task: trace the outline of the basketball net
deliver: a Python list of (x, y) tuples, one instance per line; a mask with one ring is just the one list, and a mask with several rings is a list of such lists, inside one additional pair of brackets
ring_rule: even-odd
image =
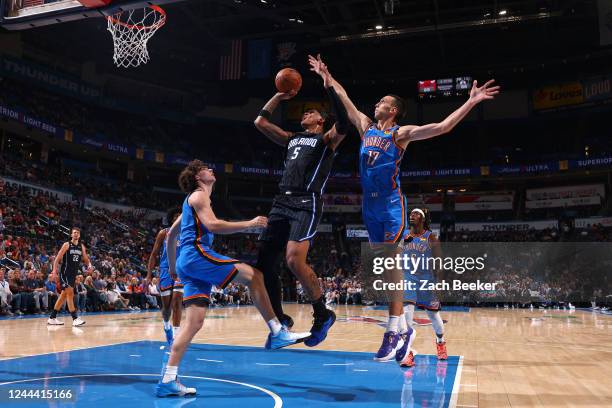
[(125, 68), (136, 67), (142, 64), (146, 64), (150, 59), (147, 48), (147, 42), (166, 21), (166, 12), (158, 6), (152, 4), (150, 7), (122, 11), (107, 17), (108, 25), (108, 31), (112, 34), (114, 45), (114, 52), (113, 59), (116, 66)]

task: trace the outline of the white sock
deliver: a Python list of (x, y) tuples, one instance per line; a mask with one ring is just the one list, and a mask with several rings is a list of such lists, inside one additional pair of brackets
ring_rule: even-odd
[(171, 366), (167, 365), (165, 370), (164, 375), (162, 379), (162, 383), (168, 383), (175, 380), (177, 376), (178, 368), (178, 366)]
[(273, 318), (267, 322), (267, 324), (270, 329), (270, 330), (274, 336), (278, 334), (282, 329), (282, 326), (280, 322), (277, 318)]
[(403, 315), (399, 316), (399, 332), (400, 334), (404, 334), (407, 333), (408, 329), (408, 326), (404, 315), (402, 314)]
[(172, 328), (170, 327), (172, 327), (170, 322), (164, 320), (163, 322), (163, 326), (165, 330), (168, 330)]
[(175, 339), (177, 335), (178, 335), (180, 327), (174, 326), (173, 329), (173, 336)]
[(388, 332), (393, 332), (397, 333), (399, 329), (399, 316), (389, 316), (388, 322), (386, 330)]
[(436, 334), (436, 343), (440, 343), (444, 342), (444, 336), (443, 338), (444, 330), (444, 324), (439, 311), (433, 311), (427, 310), (427, 314), (432, 322), (433, 329)]
[(413, 320), (414, 316), (415, 306), (414, 304), (407, 304), (404, 308), (404, 315), (407, 326), (413, 328)]

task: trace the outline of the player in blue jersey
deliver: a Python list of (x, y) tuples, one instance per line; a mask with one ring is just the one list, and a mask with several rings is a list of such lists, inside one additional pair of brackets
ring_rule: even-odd
[[(409, 142), (429, 139), (449, 132), (481, 101), (493, 99), (499, 92), (499, 86), (492, 86), (495, 80), (491, 80), (478, 88), (477, 81), (473, 82), (468, 101), (439, 123), (432, 123), (421, 126), (413, 125), (398, 126), (397, 121), (405, 115), (405, 105), (401, 98), (395, 95), (387, 95), (381, 98), (375, 107), (374, 121), (358, 110), (348, 96), (345, 89), (334, 79), (320, 57), (309, 56), (309, 63), (314, 71), (330, 77), (329, 81), (346, 108), (350, 121), (356, 128), (361, 138), (360, 161), (360, 172), (363, 194), (363, 202), (362, 215), (371, 243), (400, 243), (406, 235), (406, 203), (401, 191), (399, 177), (401, 160)], [(379, 361), (386, 361), (396, 357), (396, 353), (408, 339), (410, 334), (404, 317), (402, 301), (394, 298), (389, 303), (389, 320), (382, 344), (374, 358)]]
[[(164, 228), (159, 231), (149, 258), (147, 266), (147, 282), (151, 282), (152, 273), (159, 255), (159, 289), (162, 301), (162, 312), (163, 326), (167, 342), (171, 345), (173, 338), (178, 334), (182, 313), (182, 304), (183, 286), (179, 279), (175, 280), (170, 276), (166, 249), (168, 228)], [(180, 208), (173, 208), (168, 211), (166, 219), (171, 226), (180, 215)], [(169, 322), (172, 315), (172, 324)]]
[[(403, 252), (417, 261), (415, 270), (404, 270), (404, 280), (414, 283), (414, 290), (404, 290), (404, 314), (408, 326), (412, 327), (415, 306), (425, 309), (431, 321), (436, 337), (437, 356), (439, 360), (447, 360), (446, 343), (444, 337), (444, 324), (440, 315), (441, 305), (434, 291), (420, 289), (428, 287), (428, 283), (435, 283), (434, 269), (434, 258), (441, 258), (440, 242), (430, 229), (429, 211), (416, 208), (411, 211), (409, 219), (410, 225), (410, 232), (405, 241)], [(398, 350), (396, 358), (401, 366), (410, 367), (414, 366), (414, 354), (410, 347), (414, 339), (414, 334), (411, 339), (403, 345), (402, 349)], [(414, 264), (410, 264), (412, 268)]]
[[(202, 327), (206, 313), (206, 308), (210, 302), (210, 294), (213, 284), (223, 290), (232, 280), (247, 285), (253, 302), (269, 327), (270, 333), (265, 344), (265, 349), (275, 349), (292, 345), (309, 337), (310, 333), (294, 333), (283, 327), (273, 311), (264, 283), (262, 273), (249, 265), (217, 253), (212, 249), (214, 234), (230, 234), (267, 225), (267, 217), (256, 217), (250, 221), (230, 222), (218, 219), (213, 212), (211, 204), (211, 195), (216, 179), (213, 170), (198, 160), (192, 160), (180, 174), (179, 183), (182, 191), (188, 193), (182, 208), (182, 214), (173, 224), (168, 232), (167, 249), (169, 272), (173, 277), (177, 274), (184, 286), (183, 304), (186, 310), (186, 317), (182, 329), (173, 341), (169, 358), (163, 369), (163, 373), (155, 391), (158, 397), (195, 394), (196, 389), (186, 387), (179, 382), (177, 376), (178, 366), (188, 346), (195, 335)], [(180, 256), (176, 259), (176, 245), (179, 232), (181, 245)]]

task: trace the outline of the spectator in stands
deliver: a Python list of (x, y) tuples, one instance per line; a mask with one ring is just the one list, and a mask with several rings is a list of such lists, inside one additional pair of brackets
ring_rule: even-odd
[(123, 298), (118, 291), (114, 282), (108, 282), (107, 292), (109, 303), (115, 310), (125, 310), (129, 308), (127, 299)]
[[(45, 285), (47, 295), (47, 299), (45, 305), (45, 309), (48, 309), (48, 304), (55, 305), (58, 298), (57, 291), (57, 286), (55, 280), (50, 273), (47, 278)], [(44, 276), (42, 272), (38, 272), (38, 278), (40, 281), (44, 280)], [(44, 297), (43, 300), (44, 302)]]
[(75, 293), (75, 305), (77, 308), (79, 313), (85, 312), (87, 307), (87, 290), (83, 282), (83, 275), (77, 275), (74, 291)]
[(6, 268), (2, 267), (0, 269), (0, 314), (11, 316), (14, 314), (11, 311), (11, 305), (13, 297), (9, 284), (5, 277)]
[(154, 277), (149, 285), (149, 294), (154, 297), (155, 297), (158, 307), (162, 304), (161, 301), (161, 296), (158, 287), (158, 278)]
[(157, 302), (157, 299), (151, 294), (149, 290), (150, 286), (146, 279), (143, 279), (141, 284), (140, 285), (141, 291), (145, 298), (146, 303), (146, 307), (158, 308), (159, 306)]
[(130, 304), (134, 309), (139, 310), (145, 308), (145, 300), (144, 295), (142, 292), (142, 286), (138, 283), (138, 279), (135, 277), (133, 277), (127, 289), (130, 294)]
[(31, 302), (33, 302), (33, 296), (27, 291), (22, 282), (20, 278), (20, 272), (17, 270), (11, 270), (8, 275), (9, 287), (10, 290), (13, 295), (13, 310), (15, 314), (21, 315), (27, 312), (28, 309)]
[(93, 312), (101, 310), (101, 303), (99, 295), (97, 290), (94, 286), (93, 279), (91, 276), (87, 276), (84, 285), (86, 289), (87, 293), (87, 306), (89, 310)]
[(47, 298), (46, 289), (43, 283), (36, 279), (36, 273), (33, 269), (29, 269), (27, 273), (27, 277), (24, 283), (25, 290), (31, 294), (34, 300), (34, 314), (40, 314), (47, 311), (42, 308), (43, 298)]

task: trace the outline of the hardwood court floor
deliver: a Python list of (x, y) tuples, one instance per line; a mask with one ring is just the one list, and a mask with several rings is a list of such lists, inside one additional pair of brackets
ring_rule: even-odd
[[(442, 312), (446, 322), (448, 355), (462, 356), (462, 364), (457, 370), (457, 384), (453, 390), (459, 396), (449, 403), (460, 407), (612, 407), (612, 316), (583, 312), (524, 310), (472, 309), (468, 312)], [(159, 311), (121, 314), (83, 315), (88, 324), (73, 331), (70, 316), (61, 316), (68, 325), (59, 327), (47, 327), (44, 318), (0, 320), (0, 360), (143, 340), (164, 341)], [(323, 344), (316, 349), (361, 352), (376, 352), (385, 329), (377, 323), (385, 319), (386, 311), (354, 306), (336, 306), (338, 321)], [(235, 345), (262, 347), (267, 334), (267, 328), (253, 307), (230, 307), (210, 310), (203, 329), (195, 338), (196, 343)], [(431, 325), (417, 327), (417, 337), (413, 346), (420, 354), (436, 354)], [(296, 321), (295, 330), (307, 330), (311, 326), (310, 305), (286, 304), (285, 309)], [(426, 313), (418, 312), (416, 318), (426, 319)], [(309, 349), (302, 345), (291, 347)]]

